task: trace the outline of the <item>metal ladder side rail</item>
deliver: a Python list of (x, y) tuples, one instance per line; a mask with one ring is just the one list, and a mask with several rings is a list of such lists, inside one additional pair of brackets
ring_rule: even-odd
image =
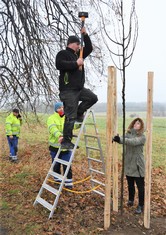
[[(91, 177), (91, 185), (93, 189), (95, 185), (98, 182), (99, 185), (105, 186), (106, 185), (98, 181), (94, 178), (94, 172), (98, 174), (105, 175), (105, 167), (103, 154), (101, 145), (100, 140), (100, 139), (96, 125), (96, 122), (94, 114), (92, 110), (91, 111), (93, 122), (94, 127), (95, 131), (95, 135), (91, 135), (86, 133), (86, 126), (84, 126), (84, 136), (86, 149), (86, 153), (88, 161), (89, 170)], [(90, 157), (90, 149), (100, 151), (100, 160), (93, 158)], [(88, 138), (96, 138), (97, 140), (98, 148), (89, 146), (88, 143)], [(94, 161), (97, 162), (102, 163), (102, 171), (99, 171), (92, 168), (92, 164), (90, 164)], [(94, 192), (99, 194), (103, 196), (104, 196), (104, 194), (98, 190), (95, 190)]]
[[(86, 154), (89, 159), (88, 161), (90, 164), (90, 160), (92, 160), (92, 158), (90, 158), (89, 150), (91, 149), (100, 151), (100, 159), (102, 162), (102, 169), (105, 174), (105, 165), (103, 153), (101, 144), (99, 135), (98, 130), (96, 124), (95, 115), (94, 117), (94, 113), (91, 109), (90, 112), (91, 112), (94, 126), (95, 132), (96, 135), (91, 135), (86, 133), (86, 126), (84, 126), (84, 135), (86, 150)], [(96, 138), (97, 140), (98, 146), (99, 148), (89, 146), (88, 143), (88, 137)]]
[(95, 129), (96, 137), (97, 135), (98, 146), (100, 150), (100, 157), (103, 162), (103, 171), (105, 174), (105, 166), (104, 157), (102, 149), (102, 147), (100, 139), (99, 132), (97, 126), (96, 119), (93, 111), (92, 110), (92, 115), (95, 125), (94, 124)]
[(82, 134), (85, 123), (90, 111), (91, 110), (88, 110), (81, 125), (81, 127), (73, 149), (71, 150), (72, 152), (69, 162), (66, 163), (67, 167), (65, 172), (63, 176), (59, 174), (57, 173), (56, 172), (56, 177), (59, 175), (59, 179), (63, 180), (61, 181), (59, 189), (58, 189), (56, 194), (52, 191), (51, 191), (56, 197), (54, 201), (53, 205), (52, 205), (42, 198), (41, 195), (44, 189), (48, 190), (48, 187), (46, 187), (47, 183), (47, 181), (50, 175), (54, 176), (53, 168), (56, 163), (56, 162), (60, 162), (58, 159), (59, 156), (61, 151), (61, 146), (59, 149), (49, 170), (42, 185), (36, 198), (34, 204), (35, 206), (38, 202), (39, 203), (45, 207), (49, 210), (51, 211), (49, 217), (50, 218), (52, 217), (58, 202), (60, 195), (61, 192), (63, 188), (65, 181), (66, 178), (70, 168), (72, 161), (74, 157), (75, 152), (77, 148), (81, 135)]
[[(104, 197), (105, 197), (105, 192), (102, 191), (103, 187), (105, 188), (105, 183), (101, 182), (102, 181), (95, 179), (98, 177), (95, 175), (100, 175), (104, 177), (105, 175), (105, 173), (101, 171), (97, 170), (93, 168), (89, 168), (90, 173), (91, 177), (90, 182), (91, 182), (92, 190), (92, 192), (96, 193)], [(96, 185), (99, 185), (99, 188), (95, 189), (92, 189), (95, 188)], [(100, 189), (100, 186), (102, 186), (102, 189)]]
[[(56, 162), (56, 160), (60, 154), (61, 150), (61, 149), (60, 147), (54, 159), (53, 163), (52, 163), (50, 168), (45, 178), (39, 191), (35, 200), (33, 204), (34, 206), (38, 203), (42, 204), (44, 206), (48, 209), (51, 210), (52, 208), (50, 207), (54, 205), (48, 204), (52, 205), (48, 207), (47, 205), (47, 201), (41, 197), (42, 194), (44, 189), (47, 189), (43, 186), (47, 185), (47, 183), (48, 179), (53, 171), (53, 168)], [(57, 172), (56, 177), (61, 180), (63, 180), (62, 177), (63, 177), (62, 175), (60, 179), (60, 177), (58, 178), (58, 174)], [(46, 207), (45, 205), (46, 203)]]
[[(95, 116), (93, 110), (91, 110), (93, 120), (95, 131), (96, 136), (93, 137), (96, 137), (98, 144), (98, 146), (100, 150), (100, 158), (103, 162), (103, 170), (105, 173), (105, 165), (103, 153), (100, 139), (99, 134), (97, 127)], [(85, 136), (90, 137), (90, 135), (89, 134), (85, 134)], [(90, 149), (90, 146), (89, 147)]]

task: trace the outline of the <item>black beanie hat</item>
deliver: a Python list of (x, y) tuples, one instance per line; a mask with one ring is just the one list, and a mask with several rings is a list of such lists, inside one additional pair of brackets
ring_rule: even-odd
[(74, 36), (69, 36), (68, 40), (67, 41), (67, 45), (69, 45), (71, 43), (76, 43), (76, 42), (80, 44), (80, 39), (76, 36), (72, 35)]
[(14, 110), (13, 108), (13, 112), (18, 113), (19, 113), (19, 110), (15, 108)]

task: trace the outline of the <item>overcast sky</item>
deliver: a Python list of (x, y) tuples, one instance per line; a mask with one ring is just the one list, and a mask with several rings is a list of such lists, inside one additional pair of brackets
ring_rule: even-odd
[[(166, 6), (166, 1), (162, 0), (155, 1), (149, 0), (137, 0), (136, 3), (136, 10), (138, 18), (139, 30), (137, 43), (135, 51), (131, 63), (126, 70), (126, 102), (147, 102), (147, 75), (149, 71), (155, 72), (154, 73), (153, 102), (166, 102), (166, 35), (165, 28), (166, 16), (165, 12)], [(100, 87), (96, 88), (95, 92), (98, 96), (100, 102), (107, 102), (107, 83), (103, 82)], [(118, 86), (118, 102), (121, 102), (121, 90), (122, 84), (120, 76), (118, 76), (117, 80)], [(108, 64), (108, 66), (112, 66), (114, 64)]]

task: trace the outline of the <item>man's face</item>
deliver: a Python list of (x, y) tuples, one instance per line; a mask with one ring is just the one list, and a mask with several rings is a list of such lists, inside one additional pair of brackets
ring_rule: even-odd
[(64, 107), (62, 105), (61, 107), (57, 109), (57, 112), (61, 117), (64, 113)]
[(71, 43), (67, 46), (72, 49), (76, 52), (78, 52), (80, 48), (80, 43), (76, 42), (75, 43)]
[(19, 114), (20, 113), (14, 112), (13, 111), (13, 115), (17, 117)]

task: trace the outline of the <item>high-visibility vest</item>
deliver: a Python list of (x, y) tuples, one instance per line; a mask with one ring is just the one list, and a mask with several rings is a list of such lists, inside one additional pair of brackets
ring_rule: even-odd
[(20, 119), (19, 119), (15, 116), (14, 115), (12, 112), (6, 119), (5, 125), (6, 133), (7, 136), (16, 135), (18, 138), (20, 135), (20, 131), (21, 123)]
[(57, 148), (61, 145), (58, 142), (60, 136), (63, 136), (63, 130), (65, 117), (64, 116), (62, 117), (57, 113), (56, 112), (50, 116), (47, 121), (47, 123), (49, 134), (49, 146), (51, 146)]

